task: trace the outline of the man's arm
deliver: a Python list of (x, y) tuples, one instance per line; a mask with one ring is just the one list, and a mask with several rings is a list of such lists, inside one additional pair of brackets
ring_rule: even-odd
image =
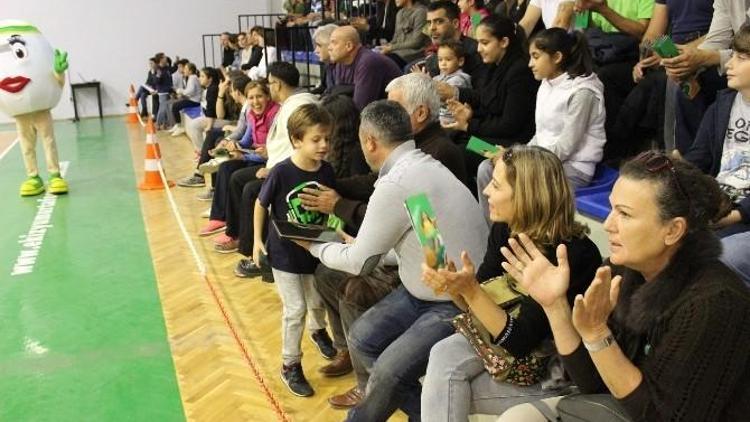
[(612, 10), (605, 2), (591, 8), (591, 9), (601, 15), (613, 25), (622, 32), (629, 34), (639, 39), (642, 37), (648, 27), (649, 19), (629, 19)]
[(395, 246), (398, 241), (410, 227), (408, 217), (405, 212), (393, 212), (397, 209), (403, 210), (403, 201), (406, 196), (400, 187), (388, 182), (380, 182), (370, 200), (363, 222), (354, 244), (342, 244), (336, 243), (316, 244), (311, 246), (310, 252), (328, 267), (353, 274), (360, 274), (368, 272), (371, 263), (377, 260)]
[(539, 20), (542, 16), (542, 12), (540, 8), (534, 4), (529, 4), (522, 18), (518, 24), (523, 28), (526, 35), (528, 37), (530, 36), (533, 29), (536, 25)]

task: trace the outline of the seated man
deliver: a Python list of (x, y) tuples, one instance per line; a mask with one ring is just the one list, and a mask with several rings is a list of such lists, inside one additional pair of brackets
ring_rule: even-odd
[[(596, 28), (602, 32), (601, 36), (595, 36), (596, 31), (587, 31), (590, 45), (594, 53), (594, 60), (597, 66), (596, 72), (605, 89), (605, 105), (607, 120), (606, 126), (608, 138), (623, 102), (635, 85), (631, 75), (632, 68), (638, 62), (638, 43), (646, 31), (653, 13), (654, 0), (576, 0), (576, 9), (592, 12), (588, 24), (588, 29)], [(608, 50), (612, 54), (597, 54), (597, 52), (606, 53)]]
[(429, 39), (422, 31), (426, 21), (426, 9), (423, 5), (412, 0), (396, 0), (396, 5), (401, 8), (396, 15), (396, 23), (394, 35), (392, 41), (388, 44), (379, 47), (379, 52), (391, 58), (398, 65), (399, 69), (403, 69), (410, 62), (424, 56), (424, 49), (429, 43)]
[(401, 71), (394, 62), (362, 46), (358, 32), (354, 27), (344, 26), (336, 29), (332, 32), (328, 47), (330, 59), (335, 65), (332, 71), (333, 73), (334, 86), (327, 91), (331, 93), (352, 93), (353, 100), (358, 109), (362, 110), (368, 104), (385, 96), (385, 88), (391, 80), (401, 75)]
[(404, 201), (414, 194), (425, 193), (435, 209), (449, 259), (456, 261), (463, 250), (473, 257), (483, 256), (488, 229), (482, 217), (479, 206), (468, 189), (441, 164), (417, 149), (411, 138), (412, 129), (408, 113), (397, 103), (390, 101), (377, 101), (366, 107), (361, 113), (360, 142), (367, 162), (379, 176), (356, 239), (350, 244), (329, 243), (312, 245), (299, 242), (329, 268), (360, 275), (369, 273), (387, 252), (394, 250), (398, 258), (400, 286), (360, 317), (351, 328), (348, 340), (353, 363), (363, 365), (357, 372), (359, 387), (367, 392), (361, 402), (349, 412), (348, 419), (354, 421), (368, 421), (385, 420), (399, 408), (403, 409), (415, 420), (419, 420), (421, 387), (418, 380), (425, 372), (430, 349), (436, 342), (455, 332), (449, 320), (459, 312), (445, 293), (431, 291), (421, 280), (424, 255), (404, 206)]

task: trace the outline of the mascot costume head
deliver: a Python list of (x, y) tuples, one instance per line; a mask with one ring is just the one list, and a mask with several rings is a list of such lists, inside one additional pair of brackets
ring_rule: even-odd
[(45, 190), (43, 181), (38, 173), (36, 158), (36, 135), (39, 134), (43, 141), (49, 176), (49, 192), (57, 194), (68, 192), (67, 184), (60, 174), (59, 163), (50, 110), (59, 103), (64, 83), (64, 73), (68, 66), (66, 53), (53, 49), (50, 44), (36, 27), (27, 22), (18, 20), (1, 20), (0, 25), (0, 111), (16, 119), (17, 130), (28, 178), (21, 186), (20, 192), (22, 196), (38, 195)]

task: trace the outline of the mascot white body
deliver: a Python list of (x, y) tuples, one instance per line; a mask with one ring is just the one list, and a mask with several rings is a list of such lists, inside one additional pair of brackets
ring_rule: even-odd
[(20, 192), (21, 196), (31, 196), (43, 193), (45, 189), (44, 184), (38, 172), (36, 154), (36, 139), (38, 134), (43, 142), (49, 179), (49, 192), (56, 194), (68, 193), (67, 183), (61, 176), (52, 119), (50, 111), (59, 101), (64, 83), (64, 73), (68, 66), (66, 53), (53, 49), (49, 43), (35, 27), (27, 22), (16, 20), (2, 20), (0, 24), (0, 111), (15, 118), (20, 143), (28, 178), (21, 185)]

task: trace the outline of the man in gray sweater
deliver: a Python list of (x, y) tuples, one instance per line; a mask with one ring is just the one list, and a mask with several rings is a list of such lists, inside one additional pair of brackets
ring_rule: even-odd
[(382, 100), (370, 104), (361, 112), (360, 142), (367, 162), (379, 175), (357, 238), (350, 244), (333, 243), (305, 245), (327, 267), (354, 274), (362, 274), (371, 271), (383, 256), (393, 251), (398, 259), (400, 286), (358, 319), (351, 328), (348, 339), (353, 361), (364, 367), (358, 380), (359, 388), (366, 388), (365, 398), (348, 414), (348, 420), (357, 421), (385, 420), (400, 407), (415, 420), (419, 420), (421, 387), (418, 381), (425, 371), (430, 349), (435, 343), (453, 333), (451, 320), (459, 311), (446, 294), (435, 292), (422, 282), (423, 251), (412, 228), (404, 203), (411, 195), (425, 193), (435, 209), (439, 229), (445, 242), (449, 260), (457, 262), (462, 251), (467, 251), (473, 259), (481, 259), (485, 252), (488, 231), (478, 204), (468, 189), (443, 165), (415, 147), (409, 115), (398, 103)]

